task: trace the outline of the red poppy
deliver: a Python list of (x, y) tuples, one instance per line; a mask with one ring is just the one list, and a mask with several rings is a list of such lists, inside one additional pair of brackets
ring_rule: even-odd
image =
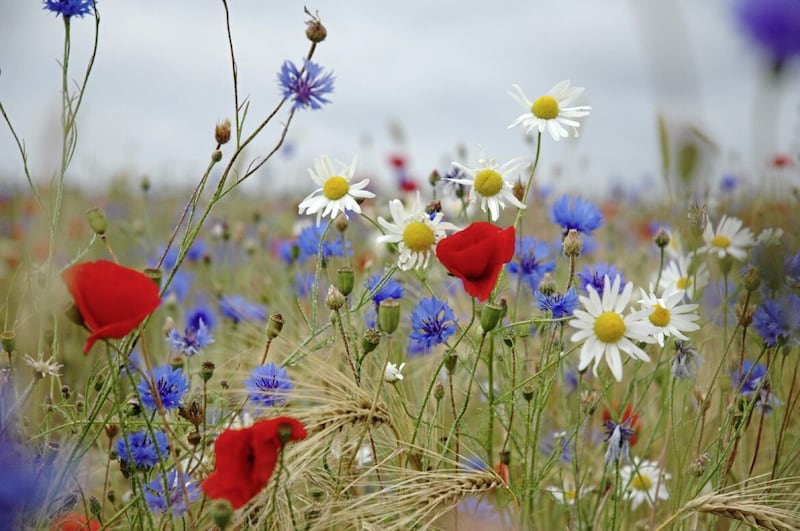
[(214, 449), (216, 461), (215, 470), (199, 485), (207, 496), (213, 499), (222, 498), (227, 499), (236, 510), (246, 504), (266, 486), (276, 466), (279, 454), (285, 442), (302, 440), (308, 434), (301, 423), (293, 418), (284, 416), (258, 421), (249, 428), (224, 431), (215, 441)]
[(436, 253), (439, 260), (452, 274), (461, 279), (466, 292), (482, 301), (487, 300), (495, 285), (502, 267), (512, 259), (515, 249), (515, 230), (513, 226), (503, 229), (487, 222), (474, 222), (466, 228), (441, 240), (437, 246)]
[(101, 524), (95, 520), (89, 520), (83, 515), (72, 513), (68, 513), (55, 520), (50, 528), (50, 531), (97, 531), (101, 528)]
[(615, 411), (612, 419), (612, 414), (608, 409), (604, 409), (602, 412), (603, 423), (610, 420), (617, 424), (621, 424), (630, 419), (628, 426), (634, 433), (628, 442), (631, 446), (635, 445), (638, 439), (639, 426), (638, 425), (639, 417), (638, 413), (633, 412), (632, 405), (628, 405), (622, 415), (621, 420)]
[(122, 338), (138, 326), (144, 318), (155, 310), (160, 303), (159, 290), (155, 282), (141, 272), (107, 261), (100, 261), (75, 264), (62, 273), (62, 279), (72, 296), (84, 322), (91, 333), (84, 346), (84, 354), (88, 353), (95, 342), (102, 338)]

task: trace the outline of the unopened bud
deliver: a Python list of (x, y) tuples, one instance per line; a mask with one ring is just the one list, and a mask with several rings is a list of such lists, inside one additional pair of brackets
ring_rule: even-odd
[(307, 38), (313, 43), (317, 43), (321, 42), (325, 40), (327, 36), (327, 31), (325, 27), (318, 18), (315, 17), (310, 20), (306, 22), (307, 25), (305, 33)]
[(108, 226), (106, 214), (101, 207), (95, 207), (94, 208), (87, 210), (85, 215), (90, 226), (94, 233), (101, 236), (106, 233)]
[(219, 147), (220, 146), (226, 144), (230, 140), (231, 134), (231, 123), (229, 119), (225, 119), (223, 122), (219, 123), (215, 126), (215, 139)]
[(704, 452), (694, 459), (689, 465), (689, 470), (692, 475), (696, 477), (702, 476), (705, 472), (710, 461), (710, 456)]
[(512, 188), (512, 193), (517, 200), (521, 202), (523, 201), (525, 192), (525, 187), (519, 179)]
[(354, 287), (354, 273), (351, 267), (342, 267), (337, 272), (337, 286), (339, 291), (346, 297), (350, 295)]
[(187, 442), (191, 445), (193, 446), (197, 446), (202, 441), (202, 437), (200, 433), (197, 431), (193, 431), (188, 434), (187, 438)]
[(744, 286), (746, 290), (750, 292), (754, 291), (758, 289), (760, 285), (760, 275), (759, 271), (757, 267), (750, 267), (742, 276), (742, 281)]
[(565, 255), (569, 257), (575, 257), (579, 256), (582, 250), (582, 241), (576, 229), (570, 229), (562, 243), (562, 247)]
[(425, 210), (428, 215), (433, 215), (437, 214), (442, 211), (441, 201), (437, 200), (432, 200), (427, 205)]
[(185, 364), (185, 356), (181, 355), (170, 356), (169, 363), (173, 370), (178, 369), (183, 369)]
[(749, 327), (752, 322), (755, 311), (755, 308), (751, 305), (744, 307), (741, 305), (737, 305), (736, 312), (738, 323), (743, 327)]
[(234, 513), (231, 503), (227, 499), (221, 498), (214, 501), (211, 507), (211, 517), (214, 524), (218, 527), (220, 531), (224, 531), (231, 523)]
[(93, 495), (89, 498), (89, 509), (91, 514), (96, 516), (99, 515), (102, 509), (101, 505), (98, 499)]
[(329, 309), (335, 311), (340, 309), (346, 304), (346, 299), (344, 295), (334, 286), (330, 286), (325, 300), (326, 306)]
[(445, 393), (443, 384), (441, 382), (437, 382), (437, 383), (434, 389), (434, 398), (438, 401), (439, 401), (443, 398)]
[[(15, 351), (16, 343), (16, 333), (11, 330), (7, 330), (0, 333), (0, 343), (2, 346), (4, 351), (9, 354)], [(75, 309), (79, 317), (80, 315), (75, 306)], [(83, 324), (82, 317), (79, 324)]]
[(221, 151), (222, 150), (217, 149), (212, 152), (211, 156), (211, 160), (216, 163), (217, 162), (221, 161), (223, 155)]
[(113, 440), (117, 436), (119, 432), (119, 426), (115, 424), (107, 424), (104, 428), (105, 433), (109, 440)]
[(429, 184), (433, 187), (435, 187), (437, 183), (441, 180), (441, 176), (438, 171), (434, 169), (430, 174), (429, 177)]
[(556, 284), (552, 274), (548, 272), (543, 275), (540, 282), (538, 286), (538, 291), (542, 293), (545, 297), (553, 295), (556, 291)]
[(200, 377), (204, 382), (208, 382), (213, 376), (215, 368), (215, 364), (211, 361), (207, 361), (202, 363), (200, 371)]
[(400, 306), (398, 301), (394, 299), (385, 299), (380, 302), (378, 312), (378, 320), (379, 328), (383, 333), (392, 334), (398, 328), (400, 319)]
[(349, 219), (342, 212), (334, 220), (334, 226), (340, 233), (344, 233), (348, 229), (350, 225)]
[(146, 176), (143, 176), (140, 182), (140, 187), (143, 192), (146, 193), (150, 190), (151, 186), (151, 182), (148, 176), (144, 175)]
[(281, 313), (276, 313), (270, 315), (268, 322), (267, 329), (267, 338), (271, 340), (277, 337), (281, 332), (284, 325), (285, 321)]
[(500, 304), (490, 302), (484, 305), (481, 310), (480, 319), (480, 324), (484, 334), (489, 332), (495, 328), (505, 313), (507, 307), (505, 299), (501, 299)]
[(370, 328), (365, 331), (361, 344), (364, 355), (365, 355), (375, 350), (380, 343), (381, 333), (378, 329)]
[(450, 374), (454, 372), (457, 365), (458, 360), (458, 356), (452, 354), (447, 356), (444, 363), (445, 367)]
[(660, 248), (664, 248), (669, 245), (670, 241), (670, 237), (668, 233), (667, 233), (662, 226), (658, 231), (654, 239), (655, 244)]
[(524, 399), (528, 402), (530, 402), (533, 398), (535, 393), (535, 389), (532, 384), (527, 384), (523, 387), (522, 394)]

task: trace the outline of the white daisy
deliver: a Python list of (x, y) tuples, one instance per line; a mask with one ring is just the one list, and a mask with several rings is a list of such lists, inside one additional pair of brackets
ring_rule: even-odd
[(694, 255), (687, 255), (679, 254), (676, 259), (671, 260), (663, 271), (658, 287), (665, 292), (678, 290), (683, 294), (685, 299), (693, 300), (696, 293), (707, 285), (709, 281), (709, 274), (707, 266), (703, 263), (693, 264)]
[(36, 379), (41, 379), (47, 376), (60, 376), (60, 370), (64, 365), (56, 363), (54, 357), (51, 356), (48, 360), (45, 361), (42, 354), (39, 355), (38, 359), (35, 359), (28, 354), (25, 354), (23, 358), (26, 364), (32, 368)]
[(551, 493), (558, 503), (569, 505), (574, 505), (577, 499), (590, 492), (594, 489), (590, 488), (582, 488), (578, 489), (572, 488), (561, 488), (553, 486), (548, 486), (543, 489)]
[(706, 244), (699, 249), (698, 253), (706, 252), (717, 255), (721, 259), (730, 256), (738, 260), (744, 260), (746, 257), (746, 249), (754, 245), (755, 241), (752, 233), (749, 228), (742, 228), (742, 222), (739, 218), (723, 216), (715, 232), (712, 227), (711, 223), (707, 222), (704, 232), (703, 237)]
[(315, 163), (313, 169), (308, 169), (309, 175), (320, 187), (309, 195), (298, 205), (299, 214), (317, 214), (316, 224), (319, 225), (321, 218), (330, 215), (331, 219), (335, 218), (339, 212), (346, 214), (348, 210), (360, 214), (361, 209), (356, 199), (372, 198), (376, 195), (364, 189), (369, 182), (368, 178), (355, 183), (351, 183), (357, 160), (355, 156), (349, 167), (339, 162), (340, 170), (336, 170), (332, 162), (326, 155), (322, 155)]
[(398, 366), (391, 362), (388, 362), (384, 374), (384, 380), (389, 383), (395, 383), (404, 379), (402, 372), (406, 364), (406, 362), (402, 363)]
[(635, 457), (632, 464), (621, 467), (620, 472), (622, 483), (625, 487), (625, 499), (631, 500), (633, 510), (637, 509), (642, 502), (647, 502), (651, 507), (656, 500), (669, 500), (669, 493), (665, 485), (665, 481), (671, 478), (670, 474), (662, 472), (658, 463), (652, 461), (644, 460)]
[(575, 310), (573, 314), (576, 318), (568, 323), (579, 330), (571, 336), (571, 341), (577, 343), (583, 341), (578, 368), (582, 372), (594, 360), (593, 371), (596, 376), (598, 365), (604, 356), (615, 379), (620, 382), (622, 378), (622, 365), (620, 349), (634, 358), (650, 362), (650, 357), (634, 343), (640, 341), (653, 343), (654, 328), (646, 318), (647, 313), (642, 311), (622, 315), (630, 300), (634, 284), (628, 282), (620, 294), (621, 277), (617, 275), (613, 282), (605, 275), (602, 299), (592, 286), (587, 286), (589, 297), (579, 296), (585, 310)]
[(649, 321), (655, 327), (655, 337), (659, 345), (663, 348), (665, 337), (673, 337), (683, 340), (689, 340), (682, 332), (690, 332), (698, 330), (700, 326), (695, 322), (701, 318), (695, 311), (699, 304), (680, 304), (684, 296), (683, 292), (678, 290), (668, 291), (660, 298), (653, 293), (651, 284), (650, 294), (641, 289), (642, 298), (639, 302)]
[(499, 217), (500, 209), (505, 209), (505, 200), (518, 208), (523, 209), (527, 207), (513, 195), (512, 185), (505, 177), (515, 173), (528, 164), (524, 160), (517, 158), (509, 161), (499, 167), (495, 159), (485, 159), (482, 155), (478, 162), (478, 168), (470, 169), (456, 162), (451, 163), (474, 179), (448, 179), (449, 181), (460, 184), (472, 186), (475, 193), (471, 198), (471, 202), (475, 202), (476, 196), (481, 198), (481, 208), (485, 213), (488, 206), (492, 221), (496, 221)]
[(569, 136), (569, 132), (564, 126), (571, 127), (575, 137), (577, 137), (580, 124), (575, 118), (581, 118), (589, 115), (591, 106), (579, 106), (567, 107), (567, 105), (581, 95), (584, 91), (584, 87), (571, 87), (568, 79), (557, 84), (544, 95), (533, 101), (528, 98), (519, 85), (512, 85), (515, 91), (508, 94), (528, 111), (520, 116), (511, 124), (509, 128), (521, 125), (530, 133), (537, 129), (540, 134), (546, 130), (555, 141)]
[(420, 269), (425, 267), (438, 242), (446, 236), (445, 231), (450, 230), (455, 231), (459, 228), (449, 222), (442, 222), (443, 213), (439, 212), (432, 217), (424, 209), (421, 203), (419, 191), (417, 192), (416, 199), (410, 209), (406, 210), (401, 201), (396, 198), (388, 203), (393, 222), (389, 222), (382, 217), (378, 217), (378, 223), (385, 229), (386, 234), (377, 238), (378, 243), (394, 243), (398, 244), (400, 255), (398, 259), (398, 266), (405, 271), (414, 268)]

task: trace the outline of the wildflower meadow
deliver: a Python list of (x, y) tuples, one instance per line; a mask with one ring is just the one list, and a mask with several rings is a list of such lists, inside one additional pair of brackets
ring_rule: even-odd
[[(301, 183), (302, 195), (242, 191), (284, 148), (289, 130), (336, 105), (338, 74), (314, 55), (328, 37), (323, 14), (298, 7), (298, 31), (308, 37), (306, 50), (288, 50), (269, 90), (240, 89), (230, 18), (236, 3), (221, 0), (220, 30), (228, 36), (232, 93), (229, 116), (208, 124), (207, 145), (199, 151), (206, 168), (187, 190), (161, 187), (157, 179), (129, 179), (124, 185), (88, 189), (74, 185), (70, 168), (80, 138), (78, 124), (103, 48), (102, 1), (44, 0), (41, 12), (64, 37), (63, 49), (53, 51), (61, 79), (57, 169), (53, 175), (34, 174), (28, 145), (2, 93), (9, 76), (0, 77), (1, 141), (18, 152), (18, 173), (0, 197), (0, 287), (0, 530), (201, 529), (494, 529), (535, 530), (800, 529), (800, 422), (794, 418), (800, 394), (800, 153), (775, 152), (750, 185), (710, 170), (701, 157), (707, 138), (672, 134), (667, 121), (658, 118), (662, 193), (647, 195), (594, 187), (565, 191), (541, 184), (541, 164), (558, 143), (594, 140), (585, 122), (599, 103), (588, 105), (578, 71), (567, 81), (523, 73), (506, 91), (518, 114), (497, 117), (497, 130), (529, 138), (528, 151), (506, 161), (475, 145), (445, 166), (431, 161), (427, 178), (411, 179), (400, 154), (385, 162), (395, 186), (380, 186), (361, 169), (357, 145), (344, 161), (320, 151), (302, 175), (274, 176)], [(736, 7), (754, 45), (768, 54), (773, 75), (781, 76), (800, 52), (797, 0), (750, 0)], [(69, 44), (76, 31), (95, 36), (89, 56), (76, 56)], [(264, 114), (249, 111), (255, 97), (274, 101)]]

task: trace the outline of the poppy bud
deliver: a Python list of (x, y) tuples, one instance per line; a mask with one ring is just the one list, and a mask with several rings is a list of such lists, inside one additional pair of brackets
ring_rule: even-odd
[(225, 119), (223, 122), (219, 123), (215, 126), (215, 139), (219, 147), (220, 146), (226, 144), (230, 140), (231, 134), (231, 123), (229, 119)]
[(106, 496), (109, 501), (113, 504), (116, 500), (116, 495), (114, 490), (113, 489), (109, 489)]
[(5, 351), (10, 354), (15, 351), (16, 343), (16, 332), (9, 330), (0, 333), (0, 343)]
[(89, 509), (91, 514), (95, 516), (99, 515), (101, 511), (101, 505), (98, 499), (93, 495), (89, 498)]
[(501, 299), (499, 304), (490, 302), (484, 305), (481, 311), (480, 318), (480, 324), (484, 333), (487, 333), (494, 329), (505, 313), (507, 307), (505, 299)]
[(434, 389), (434, 398), (438, 401), (439, 401), (443, 398), (445, 393), (443, 384), (441, 382), (437, 382), (437, 383)]
[(455, 370), (457, 363), (458, 359), (458, 355), (449, 355), (445, 360), (445, 366), (449, 373), (452, 374)]
[(578, 233), (575, 229), (570, 229), (563, 241), (562, 246), (564, 254), (569, 257), (575, 257), (579, 256), (582, 250), (582, 241)]
[(362, 339), (362, 349), (365, 355), (375, 350), (380, 343), (381, 333), (378, 329), (372, 328), (366, 330)]
[(354, 287), (354, 273), (351, 267), (341, 267), (337, 273), (337, 286), (340, 292), (346, 297), (350, 295)]
[(233, 508), (230, 502), (226, 499), (217, 499), (213, 504), (211, 508), (211, 515), (213, 523), (222, 531), (223, 531), (230, 525), (233, 515)]
[(325, 301), (327, 308), (334, 311), (341, 309), (345, 304), (346, 300), (343, 294), (334, 286), (329, 286), (329, 289)]
[(269, 340), (276, 338), (282, 330), (283, 326), (285, 322), (284, 319), (280, 313), (276, 313), (270, 315), (267, 328), (267, 336)]
[(100, 207), (95, 207), (86, 211), (86, 217), (89, 224), (92, 229), (97, 235), (101, 236), (105, 235), (108, 227), (107, 220), (105, 213)]
[(399, 327), (400, 314), (399, 301), (392, 299), (385, 299), (380, 302), (378, 313), (378, 320), (379, 328), (383, 333), (392, 334)]
[(670, 238), (669, 234), (665, 231), (663, 227), (658, 229), (658, 231), (654, 239), (655, 244), (660, 248), (665, 248), (670, 242)]
[(533, 398), (535, 393), (535, 389), (532, 384), (527, 384), (523, 387), (522, 394), (524, 399), (528, 402), (530, 402)]

